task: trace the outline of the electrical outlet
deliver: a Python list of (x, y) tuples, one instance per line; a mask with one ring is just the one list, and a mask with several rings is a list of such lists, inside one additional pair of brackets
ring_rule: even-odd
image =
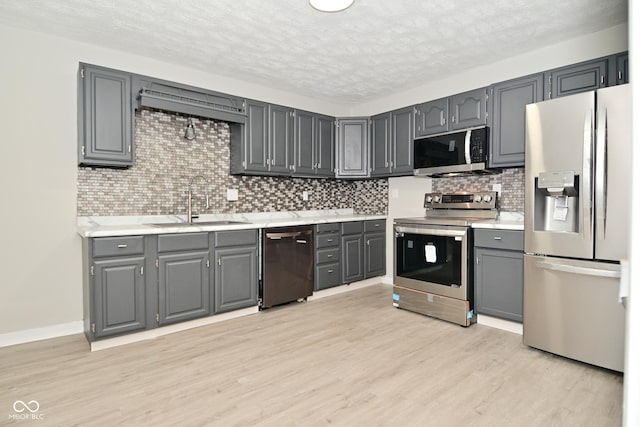
[(303, 191), (302, 193), (302, 197), (303, 201), (307, 201), (309, 200), (309, 196), (308, 191)]
[(492, 187), (492, 191), (496, 191), (499, 197), (500, 195), (501, 197), (501, 184), (493, 184)]
[(227, 200), (230, 201), (237, 201), (238, 199), (238, 190), (236, 189), (227, 189)]

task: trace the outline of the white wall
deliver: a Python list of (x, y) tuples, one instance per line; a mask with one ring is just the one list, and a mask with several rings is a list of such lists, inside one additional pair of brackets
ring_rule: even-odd
[[(80, 61), (157, 77), (262, 100), (337, 116), (377, 113), (552, 67), (626, 50), (626, 26), (619, 26), (603, 32), (471, 71), (370, 103), (348, 108), (294, 95), (280, 91), (146, 58), (67, 40), (0, 26), (1, 82), (0, 124), (3, 130), (3, 139), (0, 145), (0, 199), (2, 203), (0, 219), (3, 229), (0, 251), (0, 346), (4, 336), (38, 328), (44, 328), (73, 323), (75, 329), (82, 316), (81, 267), (81, 240), (75, 231), (76, 203), (77, 92), (76, 73)], [(390, 180), (390, 217), (421, 215), (421, 194), (427, 191), (428, 181), (410, 177)], [(393, 196), (395, 187), (401, 192), (396, 200)], [(394, 255), (390, 249), (388, 258), (391, 263)]]

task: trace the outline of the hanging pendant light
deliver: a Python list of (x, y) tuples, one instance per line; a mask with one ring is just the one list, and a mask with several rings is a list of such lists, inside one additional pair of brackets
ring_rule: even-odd
[(310, 5), (314, 8), (320, 11), (325, 12), (338, 12), (346, 9), (350, 7), (354, 2), (354, 0), (309, 0)]
[(194, 126), (191, 117), (190, 119), (189, 117), (187, 126), (185, 130), (184, 138), (190, 141), (195, 139), (196, 137), (195, 127)]

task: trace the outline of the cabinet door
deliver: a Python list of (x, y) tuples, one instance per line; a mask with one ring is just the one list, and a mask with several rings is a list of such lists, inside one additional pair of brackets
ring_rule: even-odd
[(131, 74), (85, 65), (81, 65), (79, 94), (80, 98), (79, 113), (79, 163), (83, 165), (122, 166), (128, 166), (133, 165), (135, 157), (133, 139), (133, 117), (131, 87)]
[(408, 175), (413, 175), (413, 149), (414, 111), (412, 107), (402, 109), (391, 112), (391, 156), (391, 172), (393, 176)]
[(485, 125), (487, 118), (487, 88), (481, 88), (452, 96), (450, 98), (450, 114), (451, 118), (450, 131)]
[(365, 274), (364, 279), (371, 277), (381, 276), (386, 273), (386, 241), (384, 233), (370, 233), (365, 234), (364, 257)]
[(391, 122), (391, 113), (384, 113), (372, 117), (371, 152), (371, 168), (372, 166), (371, 176), (388, 176), (390, 171)]
[(448, 131), (449, 129), (448, 119), (449, 115), (449, 106), (448, 97), (436, 100), (427, 102), (416, 106), (415, 119), (415, 138), (431, 135)]
[(293, 173), (295, 175), (309, 176), (315, 174), (315, 162), (316, 162), (314, 150), (315, 146), (315, 118), (313, 113), (300, 110), (296, 110), (294, 119), (295, 125), (294, 146)]
[(257, 259), (257, 246), (222, 249), (216, 249), (215, 254), (215, 312), (220, 313), (228, 311), (257, 305), (258, 280)]
[(146, 323), (145, 285), (143, 275), (144, 257), (130, 257), (95, 261), (93, 265), (93, 286), (92, 293), (93, 311), (93, 324), (96, 338), (108, 336), (145, 329)]
[(616, 84), (624, 84), (629, 83), (629, 60), (628, 53), (624, 53), (616, 56), (616, 75), (615, 73), (616, 80)]
[(209, 251), (190, 252), (162, 254), (158, 256), (159, 262), (159, 324), (163, 325), (192, 319), (210, 314), (209, 271)]
[(518, 322), (522, 322), (523, 308), (523, 252), (482, 248), (475, 248), (476, 259), (475, 280), (475, 308), (477, 312)]
[(338, 119), (338, 167), (337, 176), (346, 178), (355, 177), (367, 177), (369, 173), (369, 151), (368, 118), (354, 118), (350, 119)]
[(246, 171), (259, 172), (268, 172), (268, 167), (267, 163), (268, 157), (268, 104), (259, 101), (247, 100), (246, 108), (247, 116), (247, 121), (245, 127), (244, 156), (244, 168)]
[(352, 235), (342, 236), (342, 283), (349, 283), (361, 280), (364, 278), (363, 253), (363, 234), (356, 234)]
[(335, 120), (333, 117), (325, 116), (317, 116), (315, 131), (316, 129), (316, 173), (318, 176), (329, 177), (335, 176), (334, 151), (335, 153)]
[(269, 156), (270, 162), (268, 171), (280, 174), (289, 175), (291, 171), (292, 163), (291, 159), (292, 155), (293, 135), (293, 112), (292, 108), (269, 104), (269, 114), (270, 118), (269, 125)]
[(599, 59), (553, 70), (545, 73), (545, 99), (554, 98), (598, 89), (606, 86), (607, 81), (606, 77), (607, 65), (607, 59)]
[(490, 154), (489, 167), (505, 167), (524, 166), (525, 136), (526, 131), (525, 120), (525, 108), (527, 104), (538, 102), (543, 100), (544, 91), (543, 86), (543, 73), (529, 76), (496, 84), (492, 87), (493, 95), (492, 99), (493, 105), (493, 121), (490, 133)]

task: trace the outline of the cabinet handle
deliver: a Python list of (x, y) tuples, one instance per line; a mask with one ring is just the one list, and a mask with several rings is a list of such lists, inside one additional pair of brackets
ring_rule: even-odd
[(601, 75), (600, 83), (603, 84), (604, 84), (605, 80), (605, 76), (603, 75)]
[(618, 71), (618, 80), (622, 80), (622, 71)]
[(455, 123), (455, 116), (452, 116), (451, 123)]
[(333, 239), (327, 239), (328, 244), (329, 243), (333, 242)]
[(498, 236), (494, 236), (493, 239), (496, 240), (502, 240), (502, 237)]
[(126, 244), (118, 244), (117, 247), (120, 248), (127, 248), (128, 245)]
[(327, 270), (327, 273), (331, 274), (335, 271), (332, 269), (331, 270)]
[(374, 227), (380, 227), (380, 225), (381, 224), (378, 223), (374, 224)]
[(332, 258), (333, 256), (333, 254), (329, 254), (328, 253), (327, 258)]

